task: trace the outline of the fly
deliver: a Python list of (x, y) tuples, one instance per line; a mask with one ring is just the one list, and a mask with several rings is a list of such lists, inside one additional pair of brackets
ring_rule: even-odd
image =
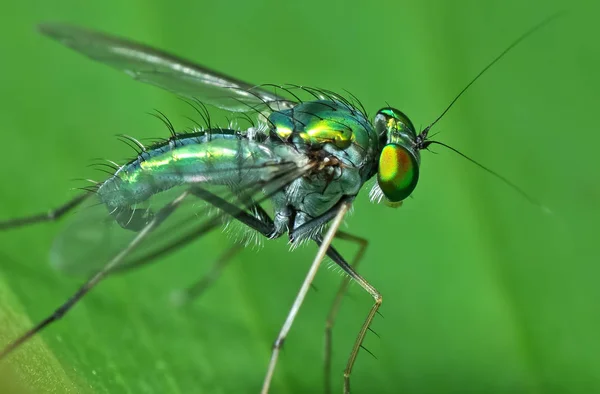
[[(513, 183), (444, 143), (430, 139), (430, 130), (478, 78), (515, 46), (553, 19), (555, 15), (532, 28), (511, 44), (468, 83), (436, 119), (419, 133), (404, 112), (390, 107), (381, 108), (371, 120), (358, 100), (344, 97), (327, 90), (297, 86), (253, 85), (144, 45), (82, 28), (58, 24), (42, 24), (40, 32), (92, 59), (123, 71), (135, 79), (173, 92), (185, 98), (204, 120), (205, 125), (186, 133), (177, 133), (166, 117), (157, 113), (172, 133), (169, 139), (146, 147), (132, 136), (121, 137), (138, 150), (136, 158), (121, 166), (111, 163), (109, 177), (86, 188), (82, 193), (51, 212), (0, 222), (0, 231), (37, 223), (58, 220), (76, 208), (81, 208), (52, 245), (51, 263), (63, 270), (88, 275), (89, 279), (61, 307), (0, 351), (0, 359), (4, 358), (50, 324), (60, 319), (92, 289), (111, 274), (146, 264), (191, 242), (230, 221), (236, 221), (270, 240), (287, 235), (293, 246), (310, 240), (318, 244), (318, 251), (275, 342), (261, 392), (268, 393), (281, 348), (324, 257), (328, 256), (346, 273), (328, 317), (328, 327), (333, 325), (338, 307), (352, 279), (373, 298), (373, 303), (356, 338), (344, 371), (343, 392), (349, 393), (352, 370), (369, 328), (382, 303), (382, 295), (355, 270), (367, 246), (367, 240), (339, 230), (339, 226), (362, 187), (370, 178), (377, 177), (370, 195), (372, 200), (399, 207), (418, 184), (421, 152), (434, 143), (449, 148), (495, 176), (536, 205), (541, 206)], [(252, 126), (245, 130), (236, 127), (220, 128), (213, 125), (204, 103), (247, 116)], [(202, 290), (240, 248), (235, 246), (214, 265), (210, 275), (188, 289), (184, 296), (190, 297)], [(332, 245), (334, 238), (357, 243), (361, 248), (351, 265)], [(331, 331), (329, 327), (325, 339), (325, 392), (331, 391)], [(300, 100), (300, 94), (308, 96), (310, 100)], [(271, 212), (263, 207), (270, 202)]]

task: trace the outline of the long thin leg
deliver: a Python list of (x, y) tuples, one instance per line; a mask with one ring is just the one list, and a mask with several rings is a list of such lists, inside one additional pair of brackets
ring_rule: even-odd
[(136, 236), (125, 248), (112, 259), (99, 271), (95, 274), (86, 282), (64, 303), (50, 315), (7, 346), (0, 352), (0, 359), (4, 358), (10, 353), (46, 327), (64, 316), (74, 305), (103, 279), (153, 230), (171, 214), (179, 205), (188, 194), (187, 190), (170, 203), (161, 208), (154, 217)]
[(0, 230), (5, 230), (23, 226), (42, 222), (55, 221), (59, 219), (67, 213), (82, 203), (86, 199), (93, 193), (86, 193), (77, 196), (60, 206), (48, 212), (42, 213), (20, 218), (12, 219), (4, 221), (0, 221)]
[[(332, 333), (333, 327), (343, 299), (347, 291), (351, 279), (349, 276), (345, 276), (338, 290), (328, 313), (325, 328), (324, 359), (324, 390), (325, 394), (330, 394), (332, 385), (331, 378)], [(355, 243), (359, 245), (359, 249), (354, 258), (351, 265), (356, 270), (360, 262), (363, 257), (368, 245), (368, 240), (342, 231), (337, 231), (335, 238)]]
[[(249, 214), (246, 210), (241, 210), (236, 206), (205, 189), (198, 187), (194, 187), (191, 191), (193, 195), (205, 201), (229, 214), (237, 220), (266, 236), (273, 234), (274, 230), (273, 220), (270, 217), (259, 204), (252, 202), (246, 209), (254, 212), (254, 215)], [(234, 246), (225, 252), (213, 265), (210, 271), (194, 284), (183, 290), (174, 293), (174, 300), (176, 304), (183, 304), (197, 297), (201, 294), (217, 280), (223, 270), (233, 258), (242, 248), (242, 244), (234, 244)]]
[[(374, 298), (374, 303), (367, 316), (358, 334), (347, 362), (344, 372), (344, 382), (343, 393), (350, 394), (350, 376), (358, 354), (371, 323), (382, 303), (382, 296), (375, 288), (356, 272), (354, 268), (346, 262), (340, 254), (330, 245), (325, 253), (349, 275), (350, 279), (355, 281)], [(316, 239), (317, 243), (321, 246), (327, 243)]]
[(257, 212), (257, 216), (251, 215), (246, 211), (241, 209), (235, 205), (207, 190), (199, 187), (195, 187), (191, 189), (192, 194), (221, 210), (267, 237), (273, 233), (274, 229), (273, 221), (263, 209), (256, 202), (252, 201), (248, 204), (245, 204), (248, 208)]
[[(190, 193), (215, 207), (256, 231), (269, 238), (274, 232), (274, 227), (272, 219), (268, 215), (261, 207), (259, 203), (255, 203), (246, 208), (257, 212), (255, 216), (240, 208), (224, 199), (207, 190), (196, 186), (191, 189)], [(144, 256), (127, 264), (119, 266), (115, 271), (119, 272), (126, 271), (144, 266), (152, 261), (156, 258), (172, 250), (170, 248), (166, 248), (156, 253)], [(189, 239), (194, 239), (194, 235), (192, 235)]]
[(213, 264), (208, 273), (207, 273), (194, 283), (183, 290), (175, 291), (172, 297), (175, 304), (182, 305), (189, 302), (193, 299), (198, 297), (208, 289), (220, 276), (225, 267), (232, 261), (233, 257), (239, 253), (244, 246), (240, 244), (235, 244), (219, 257)]
[(339, 206), (339, 210), (332, 223), (323, 240), (312, 264), (293, 304), (274, 344), (271, 357), (261, 392), (261, 394), (267, 394), (270, 386), (279, 354), (289, 331), (302, 304), (314, 278), (345, 215), (351, 206), (351, 202), (344, 202)]
[[(187, 190), (176, 199), (158, 211), (148, 224), (141, 229), (127, 247), (105, 265), (102, 270), (95, 274), (85, 283), (62, 305), (51, 315), (38, 324), (0, 351), (0, 359), (5, 357), (47, 326), (63, 317), (79, 300), (108, 275), (119, 270), (119, 266), (123, 260), (143, 239), (172, 213), (186, 196), (193, 191)], [(128, 266), (143, 265), (145, 261), (149, 261), (185, 245), (196, 239), (200, 236), (210, 231), (220, 224), (221, 216), (217, 216), (202, 225), (187, 233), (182, 237), (162, 249), (144, 256)], [(12, 220), (4, 223), (11, 223), (15, 226), (42, 221), (53, 220), (53, 216), (60, 216), (80, 203), (92, 192), (71, 201), (56, 210), (54, 215), (38, 215), (28, 218)], [(255, 204), (263, 202), (277, 192), (288, 183), (290, 179), (295, 179), (310, 168), (307, 166), (277, 177), (276, 181), (281, 182), (281, 186), (273, 189), (271, 193), (266, 195)], [(248, 215), (252, 219), (260, 222), (265, 211), (256, 210), (257, 216)], [(259, 184), (254, 190), (258, 192), (263, 185)], [(238, 208), (234, 217), (240, 218), (236, 215), (243, 211)], [(42, 217), (50, 217), (50, 219), (38, 219)]]

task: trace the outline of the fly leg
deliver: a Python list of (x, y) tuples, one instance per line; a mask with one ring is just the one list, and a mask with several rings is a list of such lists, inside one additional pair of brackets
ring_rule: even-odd
[[(189, 190), (190, 194), (201, 199), (219, 209), (225, 214), (229, 215), (256, 231), (269, 238), (275, 238), (281, 235), (275, 233), (273, 221), (257, 202), (251, 205), (247, 208), (255, 213), (253, 214), (246, 211), (205, 189), (196, 186)], [(147, 264), (157, 258), (194, 239), (195, 234), (193, 233), (169, 247), (152, 254), (144, 256), (138, 259), (115, 268), (112, 272), (123, 272), (138, 268)], [(225, 255), (219, 260), (230, 258)]]
[(271, 383), (280, 351), (302, 304), (321, 263), (328, 252), (329, 247), (345, 215), (348, 211), (351, 205), (351, 201), (343, 201), (334, 212), (337, 211), (332, 223), (323, 240), (319, 242), (320, 246), (317, 254), (304, 280), (293, 304), (274, 344), (271, 357), (261, 392), (261, 394), (267, 394)]
[(14, 350), (26, 342), (49, 325), (59, 320), (91, 290), (102, 280), (133, 250), (137, 247), (142, 240), (165, 220), (169, 215), (173, 213), (189, 192), (185, 191), (178, 197), (158, 211), (151, 221), (146, 224), (131, 242), (102, 268), (87, 281), (64, 303), (51, 314), (0, 351), (0, 359), (2, 359)]
[[(260, 205), (252, 201), (247, 210), (243, 210), (205, 189), (195, 186), (192, 190), (193, 195), (207, 202), (267, 237), (271, 237), (275, 232), (273, 221)], [(223, 270), (233, 258), (236, 255), (242, 250), (242, 244), (235, 244), (222, 255), (213, 265), (208, 273), (195, 283), (183, 290), (174, 293), (174, 299), (175, 303), (180, 305), (189, 301), (197, 297), (201, 294), (216, 281), (221, 274)]]
[[(356, 281), (359, 285), (373, 297), (374, 303), (369, 312), (358, 334), (347, 362), (344, 372), (344, 381), (343, 390), (344, 394), (350, 394), (350, 376), (358, 354), (368, 330), (382, 302), (382, 296), (374, 287), (355, 271), (355, 268), (346, 262), (342, 256), (331, 246), (329, 246), (326, 253), (349, 277), (349, 279)], [(324, 239), (323, 241), (317, 240), (317, 244), (321, 246), (327, 244)]]
[[(266, 211), (256, 202), (251, 202), (247, 209), (242, 209), (209, 191), (196, 185), (189, 192), (194, 196), (199, 198), (217, 208), (256, 231), (267, 237), (274, 237), (275, 231), (273, 222)], [(205, 276), (185, 289), (174, 292), (173, 297), (175, 304), (180, 305), (188, 302), (197, 297), (215, 282), (225, 268), (242, 249), (242, 245), (235, 244), (218, 258), (209, 271)], [(145, 265), (154, 260), (157, 256), (146, 256), (143, 258), (118, 267), (116, 271), (127, 271)]]
[(93, 194), (91, 192), (79, 195), (60, 206), (47, 212), (19, 218), (11, 219), (4, 221), (0, 221), (0, 231), (43, 222), (49, 222), (58, 220), (67, 213), (81, 204), (87, 198)]
[[(324, 390), (325, 394), (331, 394), (331, 366), (332, 344), (332, 330), (343, 299), (347, 291), (351, 278), (350, 276), (345, 276), (337, 292), (328, 314), (325, 327), (324, 360)], [(367, 239), (350, 234), (342, 231), (338, 231), (335, 236), (336, 239), (344, 240), (358, 244), (359, 248), (352, 262), (351, 266), (355, 271), (363, 256), (368, 245)]]
[[(241, 222), (251, 228), (257, 231), (268, 238), (276, 238), (282, 234), (276, 234), (273, 221), (260, 205), (253, 201), (248, 197), (243, 202), (247, 209), (242, 209), (205, 189), (197, 186), (191, 189), (191, 193), (195, 196), (207, 202)], [(252, 213), (248, 212), (249, 209)]]
[[(19, 337), (0, 351), (0, 361), (46, 327), (60, 319), (102, 280), (109, 275), (122, 270), (121, 263), (144, 239), (173, 213), (179, 206), (186, 196), (192, 194), (198, 196), (202, 195), (202, 188), (194, 187), (184, 192), (153, 215), (128, 245), (87, 281), (64, 303), (49, 316)], [(262, 221), (259, 213), (254, 216), (220, 198), (216, 198), (217, 204), (213, 204), (218, 208), (222, 206), (223, 213), (214, 217), (158, 251), (154, 251), (141, 257), (126, 266), (130, 269), (139, 266), (184, 246), (217, 227), (221, 222), (223, 215), (227, 213), (265, 235), (273, 238), (278, 236), (271, 221), (271, 225)], [(79, 204), (91, 193), (78, 197), (49, 214), (37, 215), (22, 219), (17, 219), (2, 223), (0, 221), (0, 229), (51, 220), (62, 215)], [(277, 192), (291, 180), (295, 179), (306, 171), (308, 167), (285, 173), (277, 178), (277, 183), (273, 187), (271, 193), (266, 195), (257, 205)], [(264, 185), (259, 183), (252, 193), (258, 192)], [(207, 192), (209, 196), (217, 197), (211, 193)]]

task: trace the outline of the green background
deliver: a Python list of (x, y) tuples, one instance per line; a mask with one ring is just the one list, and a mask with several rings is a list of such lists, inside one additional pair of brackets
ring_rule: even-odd
[[(423, 153), (420, 185), (400, 210), (371, 204), (364, 190), (356, 201), (354, 215), (347, 220), (348, 230), (371, 241), (360, 271), (384, 295), (383, 317), (377, 316), (365, 345), (377, 358), (361, 351), (352, 380), (353, 393), (600, 393), (600, 258), (599, 247), (600, 198), (598, 110), (600, 102), (599, 6), (587, 3), (512, 0), (501, 2), (424, 0), (390, 2), (299, 1), (295, 2), (121, 1), (82, 2), (73, 0), (4, 3), (0, 26), (0, 133), (2, 137), (0, 217), (7, 218), (43, 211), (68, 199), (80, 183), (72, 179), (100, 176), (87, 166), (97, 157), (121, 160), (132, 153), (113, 136), (122, 132), (141, 138), (168, 136), (163, 126), (145, 113), (156, 107), (169, 115), (179, 127), (187, 126), (182, 105), (171, 94), (130, 81), (127, 77), (88, 60), (35, 33), (34, 24), (43, 21), (66, 21), (140, 40), (254, 83), (293, 83), (350, 91), (360, 98), (371, 113), (388, 103), (406, 112), (417, 126), (431, 122), (467, 82), (521, 33), (557, 10), (569, 8), (571, 12), (527, 40), (473, 86), (436, 128), (440, 139), (507, 176), (549, 206), (555, 214), (546, 215), (489, 175), (442, 147), (433, 147), (438, 154)], [(290, 253), (284, 239), (267, 243), (261, 251), (245, 250), (205, 296), (183, 309), (171, 306), (169, 293), (194, 281), (231, 242), (217, 233), (148, 268), (104, 282), (62, 320), (0, 364), (0, 392), (43, 393), (257, 393), (261, 384), (272, 344), (315, 252), (312, 245)], [(47, 263), (52, 238), (62, 227), (57, 222), (0, 234), (0, 346), (51, 312), (75, 290), (82, 280), (53, 271)], [(324, 319), (341, 275), (322, 268), (288, 339), (275, 374), (273, 393), (321, 392)], [(352, 286), (334, 331), (334, 391), (341, 391), (341, 373), (352, 343), (372, 300), (357, 286)], [(338, 244), (348, 257), (357, 249), (352, 245)]]

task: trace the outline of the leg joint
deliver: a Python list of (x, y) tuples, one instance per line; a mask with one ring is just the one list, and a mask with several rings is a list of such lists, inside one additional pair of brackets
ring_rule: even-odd
[(273, 349), (275, 350), (278, 349), (282, 349), (285, 341), (285, 338), (278, 338), (274, 341), (273, 345)]

